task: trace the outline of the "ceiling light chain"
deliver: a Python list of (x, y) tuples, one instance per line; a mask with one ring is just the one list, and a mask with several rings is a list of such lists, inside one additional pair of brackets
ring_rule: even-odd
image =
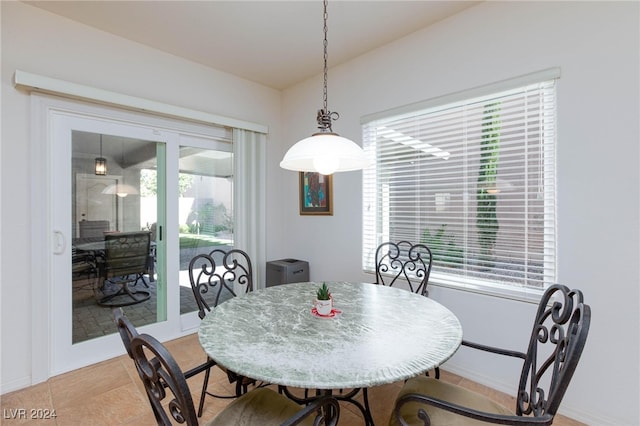
[(328, 47), (327, 34), (328, 30), (327, 21), (328, 16), (327, 7), (328, 0), (324, 0), (323, 28), (324, 34), (323, 103), (323, 108), (318, 111), (317, 115), (318, 131), (306, 138), (299, 141), (289, 148), (279, 166), (286, 169), (303, 172), (316, 172), (326, 176), (335, 173), (363, 169), (367, 163), (367, 159), (362, 148), (352, 141), (333, 132), (332, 127), (332, 120), (339, 119), (339, 114), (328, 110), (327, 82), (328, 68)]
[(323, 29), (324, 33), (324, 38), (323, 45), (324, 49), (323, 88), (323, 109), (319, 110), (317, 116), (318, 128), (323, 132), (332, 132), (332, 120), (337, 120), (340, 115), (336, 112), (331, 113), (328, 109), (328, 97), (327, 93), (328, 79), (328, 68), (327, 64), (328, 60), (328, 40), (327, 36), (328, 30), (327, 20), (328, 20), (327, 4), (328, 0), (324, 0), (324, 12), (323, 17), (324, 25)]

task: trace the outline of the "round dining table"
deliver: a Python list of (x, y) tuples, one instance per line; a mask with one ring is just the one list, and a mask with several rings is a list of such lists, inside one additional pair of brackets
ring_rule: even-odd
[[(269, 287), (235, 297), (215, 307), (203, 320), (199, 328), (199, 341), (205, 352), (219, 364), (240, 375), (264, 382), (282, 386), (321, 390), (344, 389), (365, 389), (369, 387), (405, 380), (440, 366), (456, 352), (462, 341), (462, 329), (458, 318), (448, 309), (434, 300), (404, 289), (367, 283), (345, 282), (327, 282), (333, 301), (334, 309), (330, 316), (318, 316), (313, 307), (316, 292), (323, 282), (302, 282)], [(366, 424), (373, 424), (367, 400), (364, 412)]]

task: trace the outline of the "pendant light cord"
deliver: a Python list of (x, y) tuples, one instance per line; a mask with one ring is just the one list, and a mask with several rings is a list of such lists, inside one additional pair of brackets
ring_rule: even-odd
[(328, 111), (327, 81), (328, 69), (327, 65), (328, 57), (328, 42), (327, 35), (328, 31), (327, 20), (328, 19), (327, 6), (328, 0), (324, 0), (324, 12), (323, 17), (324, 25), (323, 29), (324, 35), (323, 45), (324, 51), (324, 56), (323, 81), (323, 107), (324, 111)]
[(337, 120), (340, 115), (336, 112), (331, 113), (328, 109), (327, 82), (328, 69), (327, 65), (328, 55), (328, 41), (327, 37), (328, 29), (327, 23), (328, 15), (327, 8), (328, 0), (324, 0), (324, 8), (323, 19), (324, 25), (323, 29), (324, 35), (323, 45), (324, 51), (323, 85), (323, 109), (319, 110), (317, 117), (318, 127), (323, 133), (332, 132), (332, 120)]
[(342, 172), (363, 169), (368, 163), (367, 158), (362, 148), (352, 141), (333, 132), (332, 127), (332, 121), (339, 118), (339, 114), (328, 110), (327, 78), (328, 74), (328, 43), (327, 39), (328, 27), (328, 15), (327, 8), (328, 0), (323, 0), (324, 7), (323, 24), (324, 37), (323, 100), (323, 107), (317, 111), (318, 131), (294, 144), (285, 154), (284, 158), (280, 163), (280, 168), (302, 172), (315, 172), (324, 175), (330, 175), (336, 172)]

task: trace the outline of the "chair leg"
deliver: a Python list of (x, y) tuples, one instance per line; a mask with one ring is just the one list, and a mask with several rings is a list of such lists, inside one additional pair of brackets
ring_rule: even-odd
[[(435, 378), (438, 379), (440, 378), (440, 371), (439, 367), (437, 367), (434, 369), (435, 373)], [(429, 377), (429, 371), (427, 371), (426, 373), (425, 371), (425, 376)]]
[(200, 417), (202, 416), (205, 397), (206, 397), (206, 390), (207, 390), (210, 373), (211, 368), (207, 368), (205, 372), (205, 374), (199, 405), (197, 416)]
[(137, 274), (136, 279), (133, 285), (136, 286), (138, 282), (138, 281), (142, 280), (142, 282), (146, 288), (149, 288), (149, 286), (146, 281), (144, 277), (144, 274), (140, 273), (141, 274)]
[(368, 395), (368, 389), (366, 388), (362, 388), (364, 404), (365, 406), (365, 412), (363, 413), (365, 418), (365, 424), (368, 426), (372, 426), (374, 425), (372, 416), (369, 404)]
[(236, 386), (235, 394), (236, 392), (236, 397), (239, 397), (243, 395), (243, 393), (246, 393), (248, 389), (248, 384), (243, 384), (244, 380), (244, 376), (237, 376), (236, 382)]

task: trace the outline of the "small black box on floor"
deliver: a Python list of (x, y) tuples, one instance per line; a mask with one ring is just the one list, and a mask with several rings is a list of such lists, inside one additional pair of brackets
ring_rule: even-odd
[(298, 282), (304, 282), (309, 281), (309, 265), (307, 261), (288, 258), (272, 261), (268, 261), (266, 267), (266, 286), (268, 287), (283, 284)]

